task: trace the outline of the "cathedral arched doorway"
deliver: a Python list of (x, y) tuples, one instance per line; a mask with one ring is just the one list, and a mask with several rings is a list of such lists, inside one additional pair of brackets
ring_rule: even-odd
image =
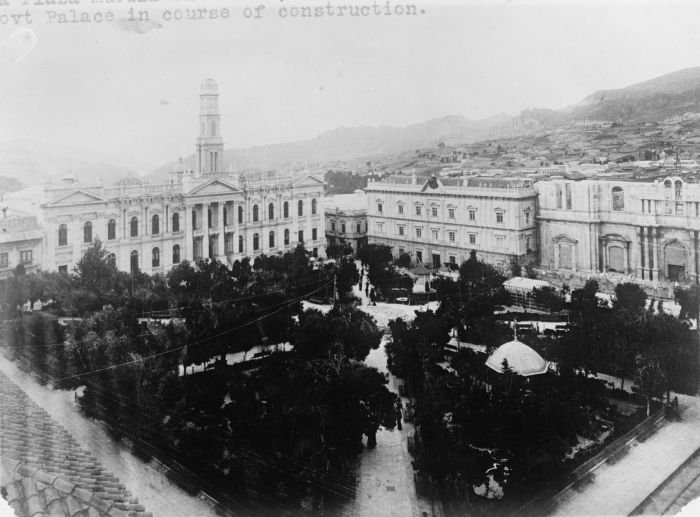
[(687, 251), (684, 245), (679, 242), (675, 241), (666, 245), (664, 251), (664, 257), (666, 269), (667, 280), (677, 282), (684, 282), (686, 278)]

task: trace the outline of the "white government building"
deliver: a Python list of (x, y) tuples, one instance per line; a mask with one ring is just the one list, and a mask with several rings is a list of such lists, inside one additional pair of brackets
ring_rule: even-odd
[(368, 198), (368, 238), (370, 243), (386, 244), (392, 247), (394, 254), (409, 253), (413, 260), (439, 267), (446, 262), (460, 264), (469, 257), (470, 251), (476, 251), (478, 258), (502, 268), (507, 268), (513, 258), (519, 261), (534, 259), (538, 247), (536, 219), (537, 193), (531, 180), (515, 178), (471, 177), (455, 178), (421, 178), (414, 176), (391, 176), (379, 181), (370, 181), (367, 188)]
[(208, 79), (202, 83), (200, 96), (199, 135), (196, 140), (195, 170), (188, 170), (183, 164), (171, 174), (168, 183), (150, 185), (131, 177), (124, 178), (112, 186), (80, 184), (71, 177), (64, 178), (60, 184), (44, 186), (41, 214), (44, 237), (43, 269), (70, 272), (88, 247), (99, 237), (120, 270), (139, 270), (151, 274), (164, 273), (183, 260), (194, 261), (204, 258), (216, 258), (230, 265), (237, 259), (264, 254), (270, 255), (290, 251), (300, 242), (316, 255), (325, 256), (324, 180), (304, 171), (290, 172), (238, 173), (224, 170), (224, 146), (221, 134), (218, 87), (214, 80)]

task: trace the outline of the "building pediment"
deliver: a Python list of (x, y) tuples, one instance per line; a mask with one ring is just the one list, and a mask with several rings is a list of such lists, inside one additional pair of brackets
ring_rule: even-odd
[(44, 204), (45, 207), (52, 207), (78, 205), (89, 203), (105, 203), (108, 201), (101, 196), (82, 190), (76, 190), (59, 197)]
[(553, 238), (552, 241), (557, 244), (567, 244), (574, 245), (578, 243), (578, 240), (573, 239), (563, 234), (560, 234)]
[(318, 186), (322, 186), (326, 184), (326, 182), (313, 175), (307, 175), (296, 179), (293, 183), (294, 187)]
[(241, 190), (219, 179), (214, 179), (197, 186), (187, 193), (186, 196), (190, 197), (195, 196), (218, 195), (227, 194), (239, 194), (243, 192)]

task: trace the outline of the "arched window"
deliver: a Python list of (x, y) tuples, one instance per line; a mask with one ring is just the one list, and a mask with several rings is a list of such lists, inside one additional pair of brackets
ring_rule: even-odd
[(612, 187), (612, 208), (616, 211), (620, 211), (624, 209), (624, 192), (622, 188), (618, 186)]
[(259, 234), (257, 233), (256, 232), (253, 236), (253, 250), (256, 251), (259, 249)]
[(271, 202), (268, 206), (268, 218), (269, 220), (273, 220), (274, 218), (274, 204), (272, 203)]
[(135, 216), (131, 218), (130, 223), (130, 236), (133, 237), (138, 237), (138, 218)]
[(67, 246), (68, 242), (67, 241), (68, 232), (66, 224), (60, 224), (58, 230), (58, 245), (61, 246)]
[(179, 212), (178, 214), (177, 212), (173, 214), (172, 219), (172, 232), (178, 232), (180, 231), (179, 226)]
[(174, 245), (173, 247), (172, 260), (173, 264), (179, 264), (180, 262), (180, 246), (178, 245)]
[(380, 214), (384, 213), (383, 212), (383, 203), (381, 202), (377, 202), (377, 212)]
[(288, 218), (289, 216), (289, 204), (286, 200), (283, 205), (283, 216), (284, 218)]
[(84, 224), (84, 243), (88, 243), (92, 242), (92, 223), (89, 221)]
[(311, 211), (312, 215), (316, 215), (317, 211), (317, 200), (314, 198), (311, 203)]
[(244, 240), (243, 236), (239, 236), (239, 253), (243, 253), (244, 249)]
[(152, 226), (151, 231), (152, 235), (158, 235), (159, 233), (159, 215), (155, 214), (157, 215), (153, 215), (152, 220)]
[(241, 224), (243, 223), (243, 208), (242, 206), (238, 206), (238, 223)]
[(131, 272), (132, 274), (138, 272), (139, 268), (139, 258), (138, 251), (134, 250), (131, 252), (130, 259), (130, 266)]
[(284, 244), (285, 246), (289, 245), (290, 241), (290, 233), (289, 229), (285, 229), (284, 232)]
[(675, 184), (675, 197), (676, 201), (680, 201), (683, 199), (682, 192), (683, 185), (682, 181), (676, 179)]
[(275, 235), (274, 231), (270, 231), (269, 234), (269, 246), (270, 248), (274, 248), (275, 244)]
[(108, 220), (107, 235), (108, 240), (112, 240), (116, 239), (116, 221), (113, 219)]
[(158, 247), (156, 247), (152, 249), (152, 267), (159, 267), (160, 265), (160, 251)]
[(211, 121), (210, 134), (211, 137), (217, 136), (216, 131), (216, 121)]
[(299, 200), (298, 203), (298, 216), (303, 216), (303, 200)]
[(259, 216), (259, 209), (257, 204), (253, 206), (253, 222), (258, 222)]

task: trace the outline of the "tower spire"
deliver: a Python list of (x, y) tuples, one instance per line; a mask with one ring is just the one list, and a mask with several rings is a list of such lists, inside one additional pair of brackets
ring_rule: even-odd
[(219, 172), (223, 166), (223, 140), (221, 135), (220, 114), (218, 102), (218, 84), (212, 79), (207, 79), (202, 82), (200, 97), (199, 135), (196, 141), (196, 165), (195, 170), (197, 177), (207, 174)]

